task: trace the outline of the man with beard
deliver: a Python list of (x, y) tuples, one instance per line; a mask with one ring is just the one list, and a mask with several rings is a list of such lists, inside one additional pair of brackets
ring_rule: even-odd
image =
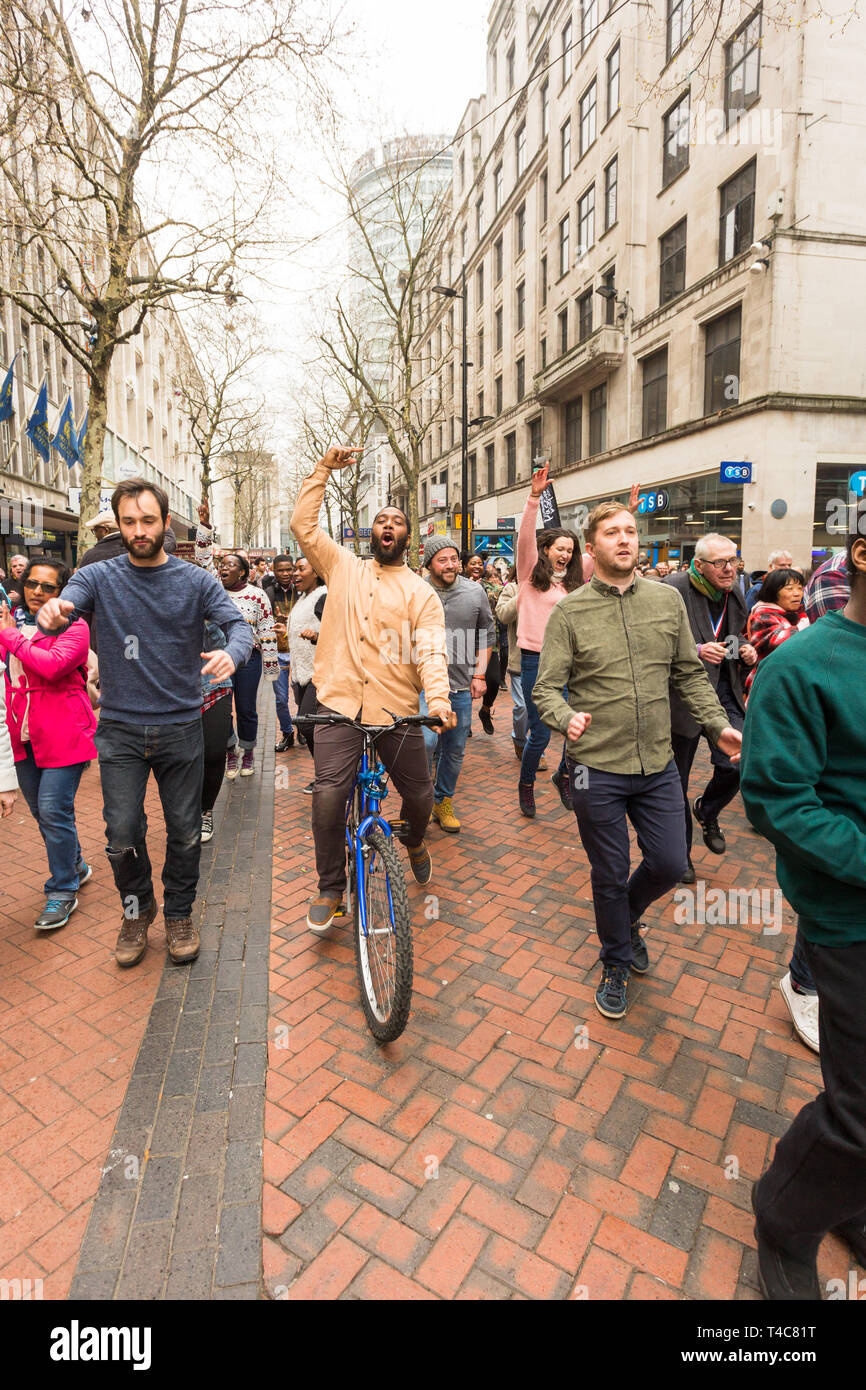
[[(387, 506), (375, 516), (371, 530), (371, 560), (364, 561), (334, 542), (319, 526), (318, 518), (330, 471), (358, 464), (359, 451), (331, 448), (302, 485), (290, 526), (309, 562), (327, 583), (328, 597), (317, 642), (313, 676), (321, 713), (334, 712), (367, 725), (389, 725), (392, 716), (417, 715), (422, 688), (430, 711), (448, 729), (457, 723), (450, 705), (443, 608), (433, 589), (403, 564), (410, 529), (401, 509)], [(307, 926), (316, 933), (326, 932), (339, 910), (346, 884), (344, 815), (363, 741), (362, 731), (342, 725), (316, 727), (314, 751), (315, 773), (312, 817), (319, 885), (308, 909)], [(433, 791), (421, 728), (402, 729), (384, 733), (377, 741), (377, 751), (403, 800), (400, 818), (409, 824), (406, 841), (412, 874), (421, 885), (430, 882), (433, 864), (423, 839), (433, 806)]]
[[(109, 858), (125, 912), (114, 955), (119, 966), (135, 966), (146, 952), (148, 928), (158, 915), (146, 842), (145, 792), (151, 769), (155, 775), (165, 818), (167, 841), (163, 876), (165, 925), (170, 957), (178, 965), (194, 960), (199, 950), (199, 936), (191, 917), (199, 874), (203, 748), (200, 710), (202, 675), (221, 681), (246, 662), (252, 651), (252, 631), (220, 584), (209, 573), (164, 552), (164, 540), (168, 519), (168, 497), (160, 487), (141, 479), (127, 479), (116, 488), (111, 503), (127, 553), (89, 566), (74, 575), (59, 598), (50, 599), (39, 611), (38, 625), (47, 631), (62, 631), (73, 618), (94, 616), (99, 624), (101, 717), (95, 739), (98, 750)], [(216, 622), (226, 635), (226, 648), (209, 654), (202, 652), (205, 619)]]

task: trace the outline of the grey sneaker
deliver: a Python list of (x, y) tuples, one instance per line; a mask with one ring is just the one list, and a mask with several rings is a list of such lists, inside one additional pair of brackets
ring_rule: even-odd
[(643, 975), (649, 970), (650, 962), (647, 947), (639, 929), (646, 924), (639, 921), (631, 925), (632, 962), (631, 968), (636, 974)]
[(623, 966), (613, 965), (603, 965), (602, 978), (595, 996), (596, 1007), (604, 1017), (617, 1020), (625, 1016), (628, 1007), (626, 995), (629, 975), (629, 969)]
[(50, 897), (46, 899), (44, 908), (34, 924), (36, 931), (44, 931), (55, 930), (66, 925), (72, 913), (78, 906), (78, 898), (68, 899), (58, 899)]

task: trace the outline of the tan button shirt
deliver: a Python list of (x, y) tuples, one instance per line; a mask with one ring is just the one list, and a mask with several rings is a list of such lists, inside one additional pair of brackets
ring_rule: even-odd
[(302, 485), (290, 525), (307, 559), (325, 579), (329, 590), (316, 650), (313, 680), (320, 703), (352, 719), (360, 715), (363, 724), (388, 724), (390, 714), (405, 716), (418, 713), (420, 692), (423, 688), (429, 707), (450, 705), (443, 608), (433, 588), (404, 565), (382, 566), (374, 559), (362, 560), (333, 541), (318, 525), (319, 512), (330, 470), (320, 463)]

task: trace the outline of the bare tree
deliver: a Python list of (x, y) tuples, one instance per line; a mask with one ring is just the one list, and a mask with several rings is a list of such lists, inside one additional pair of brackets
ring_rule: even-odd
[[(88, 372), (90, 387), (88, 425), (83, 458), (81, 518), (98, 509), (111, 361), (116, 348), (139, 333), (147, 316), (195, 295), (236, 302), (241, 269), (263, 251), (262, 221), (281, 166), (262, 134), (262, 116), (269, 90), (310, 81), (333, 36), (329, 24), (312, 22), (313, 0), (259, 0), (243, 7), (223, 0), (94, 0), (65, 14), (62, 0), (0, 0), (0, 91), (5, 109), (0, 128), (0, 227), (11, 250), (0, 274), (0, 292), (58, 338), (66, 352)], [(139, 185), (144, 175), (155, 182), (157, 204), (161, 185), (177, 184), (166, 200), (175, 210), (144, 217), (139, 210)], [(82, 523), (78, 544), (87, 543)]]
[[(305, 401), (302, 412), (303, 452), (308, 462), (315, 463), (321, 459), (337, 438), (364, 454), (374, 426), (374, 416), (366, 397), (353, 379), (335, 369), (334, 364), (325, 362), (322, 373), (317, 379), (317, 395)], [(330, 509), (332, 503), (353, 530), (353, 549), (358, 556), (361, 552), (360, 515), (368, 491), (364, 481), (365, 467), (362, 459), (356, 466), (332, 472), (325, 496), (329, 528), (331, 528)]]
[(274, 492), (278, 485), (279, 474), (275, 458), (268, 450), (258, 427), (251, 426), (242, 445), (238, 436), (239, 446), (214, 462), (220, 476), (212, 478), (213, 482), (230, 481), (234, 490), (234, 544), (245, 548), (251, 547), (255, 533), (270, 510)]
[(413, 565), (418, 565), (418, 490), (424, 443), (435, 422), (445, 419), (445, 396), (442, 383), (443, 366), (454, 342), (442, 343), (422, 361), (420, 351), (425, 322), (423, 308), (437, 280), (448, 211), (447, 198), (432, 197), (424, 161), (413, 154), (413, 141), (393, 141), (387, 149), (375, 199), (362, 200), (347, 169), (340, 168), (341, 185), (348, 205), (355, 251), (347, 285), (337, 294), (331, 324), (319, 335), (325, 362), (349, 383), (375, 429), (385, 437), (406, 484)]

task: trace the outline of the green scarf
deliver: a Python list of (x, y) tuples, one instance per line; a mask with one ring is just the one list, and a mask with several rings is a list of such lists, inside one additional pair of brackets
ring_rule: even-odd
[(721, 599), (723, 591), (716, 589), (697, 568), (693, 557), (688, 572), (688, 576), (691, 584), (697, 591), (713, 602), (717, 602)]

